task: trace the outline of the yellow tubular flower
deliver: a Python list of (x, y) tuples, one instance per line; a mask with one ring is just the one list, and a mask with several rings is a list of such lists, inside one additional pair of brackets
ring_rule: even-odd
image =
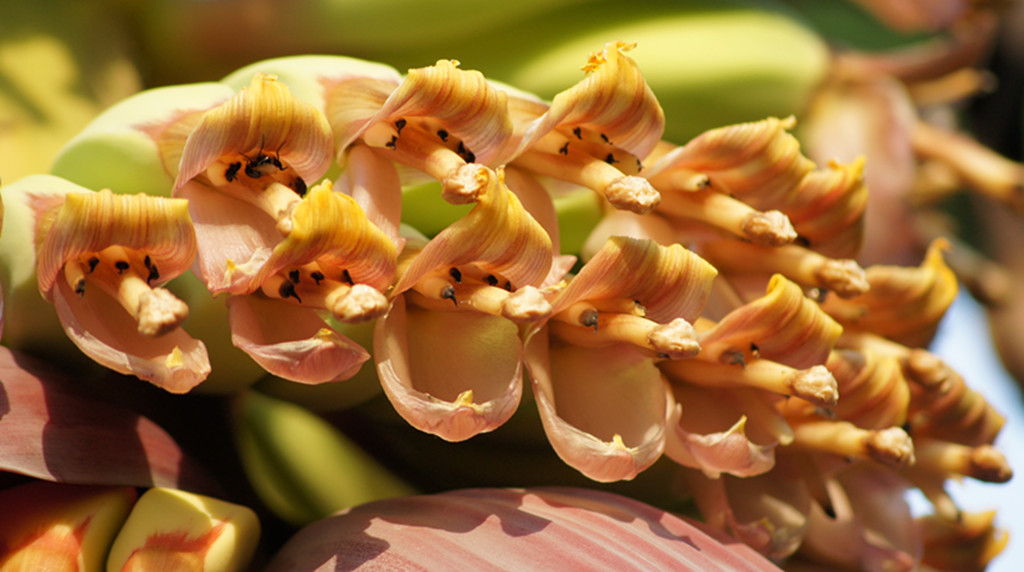
[(527, 365), (534, 380), (534, 390), (546, 435), (560, 458), (592, 479), (603, 481), (631, 479), (653, 463), (664, 449), (666, 423), (676, 407), (668, 385), (655, 365), (655, 358), (683, 359), (695, 355), (700, 349), (691, 321), (697, 318), (708, 298), (716, 270), (699, 257), (677, 244), (665, 247), (646, 240), (618, 237), (610, 239), (567, 285), (552, 288), (552, 319), (528, 337)]
[(43, 297), (53, 302), (69, 336), (90, 358), (116, 371), (140, 377), (174, 393), (184, 393), (205, 379), (211, 369), (204, 345), (177, 328), (189, 314), (187, 306), (159, 285), (187, 271), (198, 249), (185, 201), (140, 195), (116, 195), (106, 190), (98, 192), (70, 192), (65, 195), (37, 195), (32, 203), (37, 213), (36, 237), (38, 246), (37, 279)]
[(325, 311), (341, 323), (360, 323), (383, 316), (389, 307), (384, 293), (392, 284), (397, 262), (397, 247), (390, 237), (371, 223), (353, 198), (334, 191), (329, 180), (315, 186), (295, 206), (289, 220), (292, 230), (256, 265), (237, 266), (227, 265), (227, 277), (240, 296), (229, 298), (228, 303), (233, 342), (271, 373), (290, 380), (305, 383), (318, 383), (350, 378), (370, 356), (364, 349), (329, 326), (318, 314)]
[(420, 248), (407, 247), (400, 268), (400, 277), (392, 292), (393, 304), (387, 316), (377, 322), (374, 338), (375, 359), (383, 388), (398, 412), (413, 426), (451, 441), (459, 441), (500, 426), (515, 410), (520, 400), (522, 347), (517, 323), (527, 323), (549, 316), (552, 307), (539, 291), (550, 270), (554, 256), (548, 234), (528, 213), (504, 183), (501, 169), (496, 173), (482, 165), (474, 166), (480, 192), (473, 210)]
[(723, 193), (730, 194), (758, 209), (782, 208), (788, 201), (787, 197), (793, 194), (802, 178), (814, 169), (815, 164), (801, 154), (799, 142), (787, 131), (795, 126), (795, 119), (790, 117), (785, 119), (771, 118), (757, 122), (740, 124), (707, 131), (685, 145), (668, 152), (659, 158), (647, 174), (655, 188), (665, 191), (686, 189), (680, 185), (678, 170), (685, 174), (700, 173), (708, 176), (710, 188)]
[[(656, 145), (664, 129), (664, 114), (634, 61), (623, 54), (634, 46), (613, 41), (603, 51), (592, 54), (584, 70), (588, 75), (575, 86), (556, 95), (549, 108), (525, 100), (511, 104), (517, 126), (513, 164), (528, 170), (579, 184), (600, 194), (614, 207), (642, 214), (651, 211), (660, 201), (660, 195), (644, 178), (637, 176), (643, 168), (641, 161)], [(527, 99), (520, 94), (511, 92), (511, 100)]]
[(412, 69), (400, 84), (378, 78), (356, 78), (327, 85), (326, 113), (336, 134), (339, 160), (344, 159), (343, 153), (358, 140), (383, 151), (394, 161), (423, 171), (441, 182), (444, 199), (454, 204), (472, 203), (483, 190), (474, 174), (478, 165), (499, 165), (505, 162), (503, 156), (512, 133), (512, 123), (508, 115), (507, 96), (489, 84), (480, 72), (460, 70), (456, 61), (441, 60), (431, 67)]
[(824, 363), (842, 332), (842, 328), (813, 301), (805, 296), (797, 284), (777, 274), (769, 282), (765, 295), (735, 309), (718, 322), (704, 330), (699, 337), (703, 350), (698, 359), (734, 364), (748, 363), (758, 357), (774, 360), (799, 369), (809, 368)]
[(939, 322), (958, 292), (957, 278), (944, 262), (942, 253), (947, 247), (946, 241), (937, 238), (930, 246), (922, 264), (918, 268), (881, 265), (869, 267), (865, 273), (870, 290), (865, 294), (847, 299), (828, 298), (822, 308), (849, 330), (872, 332), (911, 347), (922, 347), (928, 344), (934, 335)]

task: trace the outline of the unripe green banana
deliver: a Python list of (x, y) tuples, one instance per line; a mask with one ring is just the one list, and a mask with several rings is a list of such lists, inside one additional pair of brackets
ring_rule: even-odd
[(235, 416), (236, 436), (243, 465), (252, 485), (263, 501), (280, 517), (295, 524), (309, 523), (342, 509), (378, 499), (411, 494), (412, 489), (389, 472), (322, 418), (299, 406), (250, 390), (237, 398)]
[(156, 570), (202, 570), (224, 572), (246, 570), (260, 538), (260, 523), (254, 512), (247, 507), (217, 499), (174, 489), (151, 488), (139, 498), (113, 543), (105, 566), (108, 572)]
[[(800, 112), (828, 70), (829, 54), (824, 40), (790, 16), (758, 5), (733, 2), (689, 2), (656, 5), (628, 3), (601, 3), (588, 10), (586, 24), (579, 21), (579, 13), (564, 9), (524, 26), (503, 28), (487, 38), (459, 45), (457, 55), (466, 68), (480, 69), (487, 76), (548, 98), (567, 88), (584, 76), (579, 70), (588, 55), (610, 41), (636, 42), (638, 47), (627, 54), (634, 59), (666, 113), (665, 139), (681, 144), (707, 129), (772, 116), (783, 117)], [(513, 45), (523, 49), (508, 50)]]
[(83, 186), (97, 190), (107, 188), (119, 193), (142, 193), (168, 197), (171, 193), (174, 177), (164, 165), (156, 138), (147, 131), (160, 128), (180, 118), (187, 113), (205, 110), (231, 97), (235, 92), (227, 86), (217, 83), (200, 83), (151, 89), (132, 96), (108, 108), (65, 145), (58, 154), (50, 172)]
[[(145, 3), (140, 17), (148, 58), (155, 63), (164, 82), (176, 82), (195, 77), (213, 78), (255, 59), (281, 53), (337, 53), (378, 60), (388, 53), (408, 53), (453, 41), (459, 41), (509, 24), (543, 16), (558, 6), (585, 6), (594, 2), (586, 0), (523, 0), (513, 3), (490, 3), (468, 0), (433, 3), (416, 0), (350, 0), (343, 2), (331, 0), (312, 0), (296, 3), (277, 0), (262, 1), (256, 6), (249, 0), (224, 0), (217, 2), (182, 2), (174, 0), (156, 0)], [(432, 60), (415, 65), (431, 64)]]

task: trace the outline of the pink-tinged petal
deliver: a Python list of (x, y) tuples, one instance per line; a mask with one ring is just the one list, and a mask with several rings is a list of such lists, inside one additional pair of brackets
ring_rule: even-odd
[(624, 299), (635, 300), (645, 307), (647, 317), (660, 322), (666, 322), (679, 317), (691, 321), (697, 319), (710, 294), (711, 284), (717, 273), (714, 267), (695, 254), (678, 244), (662, 246), (651, 241), (624, 237), (612, 237), (580, 271), (553, 303), (555, 313), (580, 300)]
[(546, 230), (551, 240), (553, 252), (561, 252), (558, 222), (558, 216), (550, 192), (531, 174), (511, 166), (504, 169), (505, 181), (508, 187), (518, 198), (527, 212)]
[(669, 245), (680, 241), (676, 239), (677, 233), (666, 219), (655, 214), (641, 215), (626, 211), (618, 210), (606, 213), (589, 234), (581, 250), (581, 255), (584, 260), (592, 259), (612, 237), (619, 236), (649, 240), (661, 245)]
[(180, 171), (175, 182), (176, 190), (225, 157), (241, 160), (256, 160), (259, 155), (272, 153), (275, 158), (306, 181), (314, 182), (327, 171), (333, 160), (333, 139), (330, 126), (322, 112), (311, 105), (295, 98), (284, 84), (277, 81), (275, 77), (256, 73), (249, 85), (230, 100), (204, 114), (198, 125), (189, 136), (182, 154)]
[(37, 212), (37, 238), (39, 242), (37, 270), (40, 291), (49, 296), (66, 263), (73, 258), (101, 251), (112, 245), (146, 253), (159, 268), (159, 283), (164, 282), (184, 272), (190, 267), (198, 249), (186, 201), (146, 195), (117, 195), (108, 190), (97, 192), (69, 192), (55, 214), (53, 198), (42, 197), (40, 206), (34, 207)]
[(184, 184), (177, 195), (188, 200), (198, 244), (198, 252), (195, 265), (199, 275), (210, 291), (215, 294), (223, 292), (242, 293), (247, 285), (246, 276), (257, 272), (268, 260), (274, 246), (282, 238), (274, 220), (259, 208), (196, 182)]
[[(379, 110), (364, 126), (368, 127), (375, 123), (395, 121), (401, 119), (428, 118), (440, 124), (452, 136), (461, 140), (475, 156), (477, 163), (490, 164), (498, 159), (512, 133), (512, 122), (508, 115), (507, 94), (491, 86), (480, 72), (460, 70), (456, 61), (439, 60), (434, 66), (412, 69), (398, 88), (392, 92)], [(342, 149), (365, 132), (361, 129), (341, 141)]]
[(555, 96), (549, 109), (528, 128), (519, 146), (519, 152), (532, 146), (542, 137), (560, 125), (568, 130), (574, 127), (585, 127), (600, 133), (604, 139), (638, 157), (645, 157), (660, 140), (664, 127), (664, 114), (655, 96), (646, 83), (636, 63), (624, 53), (636, 45), (610, 41), (603, 50), (592, 54), (583, 69), (588, 75), (573, 87)]
[(604, 482), (632, 479), (660, 458), (664, 447), (665, 424), (675, 405), (668, 386), (649, 358), (625, 344), (595, 349), (548, 343), (546, 332), (541, 331), (530, 340), (527, 355), (527, 362), (542, 423), (551, 445), (562, 460), (593, 480)]
[(0, 394), (5, 405), (0, 420), (0, 469), (47, 480), (81, 484), (184, 487), (193, 490), (214, 490), (213, 481), (177, 444), (162, 428), (135, 412), (100, 400), (87, 394), (77, 381), (26, 355), (0, 347)]
[(687, 470), (681, 473), (690, 492), (709, 525), (740, 540), (767, 557), (776, 560), (782, 560), (798, 549), (808, 529), (808, 513), (811, 509), (812, 497), (803, 476), (806, 467), (801, 467), (802, 459), (780, 455), (773, 470), (766, 474), (741, 478), (724, 475), (717, 479), (709, 479), (701, 473)]
[(682, 465), (701, 470), (708, 478), (717, 478), (723, 473), (744, 477), (762, 474), (773, 468), (775, 460), (774, 448), (780, 443), (792, 438), (784, 423), (772, 409), (772, 401), (750, 389), (726, 390), (694, 387), (673, 382), (673, 392), (678, 406), (669, 422), (670, 429), (666, 439), (665, 454)]
[(179, 328), (158, 336), (145, 336), (138, 333), (138, 323), (127, 313), (119, 302), (101, 292), (91, 292), (83, 297), (75, 293), (65, 280), (60, 280), (52, 292), (52, 300), (58, 316), (69, 338), (88, 356), (101, 365), (119, 373), (135, 376), (173, 393), (186, 393), (206, 379), (212, 369), (205, 345)]
[(308, 526), (291, 539), (272, 561), (267, 571), (356, 569), (361, 567), (387, 569), (453, 569), (557, 571), (578, 569), (728, 571), (779, 570), (745, 546), (708, 530), (705, 526), (670, 514), (625, 497), (593, 490), (562, 488), (529, 489), (473, 489), (379, 501), (353, 508)]
[(350, 196), (361, 206), (369, 220), (400, 246), (405, 241), (399, 238), (402, 208), (402, 184), (394, 164), (375, 150), (365, 145), (354, 145), (348, 149), (347, 167), (335, 183), (336, 189)]
[(255, 296), (233, 296), (228, 299), (228, 314), (233, 344), (245, 352), (269, 373), (298, 383), (313, 384), (344, 380), (352, 377), (370, 357), (366, 349), (332, 329), (313, 311), (279, 301), (263, 299)]
[(435, 269), (474, 263), (486, 272), (498, 274), (511, 282), (515, 288), (540, 285), (549, 273), (553, 254), (550, 236), (525, 209), (522, 204), (504, 183), (503, 171), (495, 172), (485, 167), (476, 169), (476, 177), (484, 191), (479, 195), (476, 205), (468, 214), (440, 232), (419, 253), (399, 280), (393, 292), (398, 293), (405, 291)]
[(765, 295), (742, 306), (731, 312), (700, 337), (702, 348), (710, 358), (742, 363), (758, 355), (800, 369), (824, 363), (842, 332), (838, 323), (822, 311), (819, 305), (805, 296), (801, 288), (781, 275), (774, 275), (769, 282)]
[(378, 321), (374, 335), (374, 355), (383, 388), (398, 413), (416, 428), (451, 441), (461, 441), (480, 433), (493, 430), (509, 419), (518, 406), (522, 391), (522, 347), (516, 324), (503, 318), (475, 312), (450, 312), (426, 310), (407, 304), (404, 297), (398, 297), (386, 317)]

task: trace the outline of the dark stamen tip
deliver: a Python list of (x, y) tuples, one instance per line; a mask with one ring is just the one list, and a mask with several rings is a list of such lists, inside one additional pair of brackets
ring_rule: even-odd
[(591, 309), (582, 312), (579, 318), (581, 325), (588, 327), (592, 327), (595, 332), (598, 331), (599, 319), (598, 321), (599, 313), (597, 310)]
[(281, 284), (277, 293), (284, 299), (291, 297), (295, 298), (299, 303), (303, 303), (300, 297), (296, 292), (294, 282), (286, 281)]
[(407, 120), (403, 118), (399, 119), (395, 121), (395, 126), (397, 130), (399, 135), (400, 135), (402, 130), (407, 124)]
[(325, 277), (323, 273), (319, 271), (315, 271), (311, 272), (311, 274), (312, 279), (313, 278), (317, 285), (320, 285), (321, 281), (323, 281)]
[(455, 267), (451, 267), (448, 274), (452, 277), (456, 284), (461, 284), (462, 280), (462, 274), (460, 270)]
[(458, 301), (455, 294), (455, 288), (451, 285), (446, 285), (442, 290), (440, 296), (443, 299), (450, 299), (454, 303), (457, 308), (458, 305)]
[(497, 285), (499, 281), (496, 276), (495, 277), (493, 274), (485, 276), (485, 280), (489, 286), (495, 286)]
[(346, 269), (342, 271), (342, 280), (348, 284), (350, 285), (354, 285), (354, 282), (348, 270)]
[(80, 298), (84, 296), (85, 290), (85, 279), (81, 279), (76, 282), (74, 287), (74, 291)]
[(88, 266), (88, 272), (91, 273), (95, 270), (100, 261), (99, 257), (94, 256), (89, 258), (87, 262)]
[(115, 267), (119, 273), (117, 274), (121, 274), (130, 268), (129, 262), (125, 261), (115, 261)]
[(300, 280), (300, 272), (298, 269), (294, 269), (288, 272), (288, 276), (289, 280), (294, 284), (298, 284)]

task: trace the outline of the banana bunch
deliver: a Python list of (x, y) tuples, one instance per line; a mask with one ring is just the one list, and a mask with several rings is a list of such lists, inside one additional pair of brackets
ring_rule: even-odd
[(229, 0), (215, 3), (195, 1), (159, 0), (139, 5), (138, 16), (148, 56), (163, 81), (171, 82), (220, 77), (252, 60), (295, 53), (337, 53), (388, 63), (400, 70), (428, 65), (441, 58), (458, 58), (466, 69), (480, 69), (486, 76), (549, 98), (565, 86), (566, 70), (579, 69), (579, 56), (612, 39), (639, 41), (645, 49), (635, 57), (667, 113), (666, 138), (680, 143), (712, 127), (774, 116), (784, 117), (799, 112), (827, 71), (829, 59), (825, 42), (797, 19), (786, 5), (775, 1), (707, 0), (618, 2), (606, 0), (525, 1), (493, 7), (466, 0), (437, 5), (410, 0), (339, 2), (316, 0), (296, 5), (280, 0)]
[(337, 429), (322, 418), (300, 406), (251, 390), (237, 396), (234, 406), (234, 432), (241, 461), (250, 482), (263, 502), (281, 519), (297, 525), (307, 524), (343, 509), (380, 499), (413, 494), (413, 489), (389, 472)]
[(246, 507), (206, 496), (173, 489), (151, 488), (140, 495), (134, 487), (71, 484), (35, 481), (0, 491), (0, 506), (4, 506), (4, 517), (0, 522), (0, 568), (6, 571), (63, 570), (109, 571), (166, 569), (226, 572), (245, 570), (253, 558), (260, 536), (260, 523), (254, 512)]

